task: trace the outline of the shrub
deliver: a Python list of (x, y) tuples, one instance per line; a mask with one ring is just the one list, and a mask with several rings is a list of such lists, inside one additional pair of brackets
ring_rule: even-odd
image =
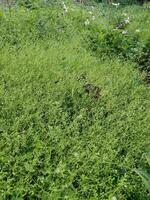
[(145, 43), (144, 43), (142, 48), (140, 52), (139, 50), (139, 54), (136, 60), (139, 65), (140, 69), (145, 71), (149, 73), (150, 73), (150, 40), (149, 40)]

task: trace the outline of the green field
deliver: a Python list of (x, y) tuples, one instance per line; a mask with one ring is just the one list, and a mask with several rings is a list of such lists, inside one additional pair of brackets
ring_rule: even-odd
[[(82, 5), (65, 0), (66, 11), (61, 1), (56, 1), (47, 5), (35, 3), (30, 6), (20, 5), (9, 8), (1, 6), (0, 13), (0, 144), (0, 200), (30, 200), (34, 199), (49, 200), (86, 200), (149, 200), (150, 196), (141, 178), (135, 173), (134, 169), (143, 168), (150, 170), (143, 153), (150, 151), (150, 45), (150, 14), (149, 10), (138, 5), (114, 7), (103, 4), (90, 3), (86, 5)], [(127, 24), (125, 20), (130, 20)]]

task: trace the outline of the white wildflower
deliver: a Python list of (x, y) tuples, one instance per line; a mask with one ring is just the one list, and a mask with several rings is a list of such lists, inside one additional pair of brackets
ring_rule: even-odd
[(124, 20), (125, 24), (129, 24), (130, 22), (130, 18), (128, 16), (128, 18)]
[(114, 196), (113, 195), (112, 200), (117, 200), (116, 196)]
[(89, 20), (87, 19), (84, 24), (86, 25), (86, 26), (90, 24)]
[(68, 10), (64, 2), (62, 2), (63, 10), (66, 12), (68, 12)]
[(91, 6), (92, 11), (95, 9), (93, 8), (95, 7)]
[(127, 17), (127, 13), (123, 13), (123, 16)]
[(136, 29), (135, 32), (139, 33), (141, 31), (138, 29)]
[(89, 14), (92, 15), (92, 13), (93, 12), (89, 11)]
[(128, 30), (123, 30), (122, 33), (123, 35), (127, 35), (128, 34)]
[(117, 8), (119, 7), (120, 3), (113, 3), (111, 4)]
[(92, 20), (94, 21), (96, 19), (95, 16), (92, 16)]

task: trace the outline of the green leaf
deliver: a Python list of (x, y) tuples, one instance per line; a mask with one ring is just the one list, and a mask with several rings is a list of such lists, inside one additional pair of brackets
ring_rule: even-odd
[(135, 169), (135, 171), (142, 179), (148, 191), (150, 192), (150, 176), (147, 172), (142, 169)]

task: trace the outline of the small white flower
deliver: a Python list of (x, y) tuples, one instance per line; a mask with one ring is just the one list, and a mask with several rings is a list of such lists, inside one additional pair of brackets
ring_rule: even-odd
[(112, 200), (117, 200), (116, 196), (114, 196), (113, 195)]
[(92, 13), (93, 12), (89, 11), (89, 14), (92, 15)]
[(95, 16), (92, 16), (92, 20), (94, 21), (95, 20)]
[(127, 35), (128, 34), (128, 30), (123, 30), (122, 33), (123, 35)]
[(141, 31), (138, 29), (136, 29), (135, 32), (139, 33)]
[(128, 16), (128, 18), (124, 20), (125, 24), (129, 24), (130, 22), (130, 18)]
[(123, 13), (123, 16), (127, 17), (127, 13)]
[(68, 12), (68, 9), (66, 8), (63, 9), (65, 10), (63, 11)]
[(64, 2), (62, 2), (63, 10), (66, 12), (68, 12), (68, 10)]
[(119, 7), (120, 3), (112, 3), (112, 5), (116, 7), (116, 8)]
[(95, 7), (91, 6), (92, 11), (95, 9), (93, 8)]
[(87, 19), (84, 24), (86, 25), (86, 26), (90, 24), (89, 20)]

